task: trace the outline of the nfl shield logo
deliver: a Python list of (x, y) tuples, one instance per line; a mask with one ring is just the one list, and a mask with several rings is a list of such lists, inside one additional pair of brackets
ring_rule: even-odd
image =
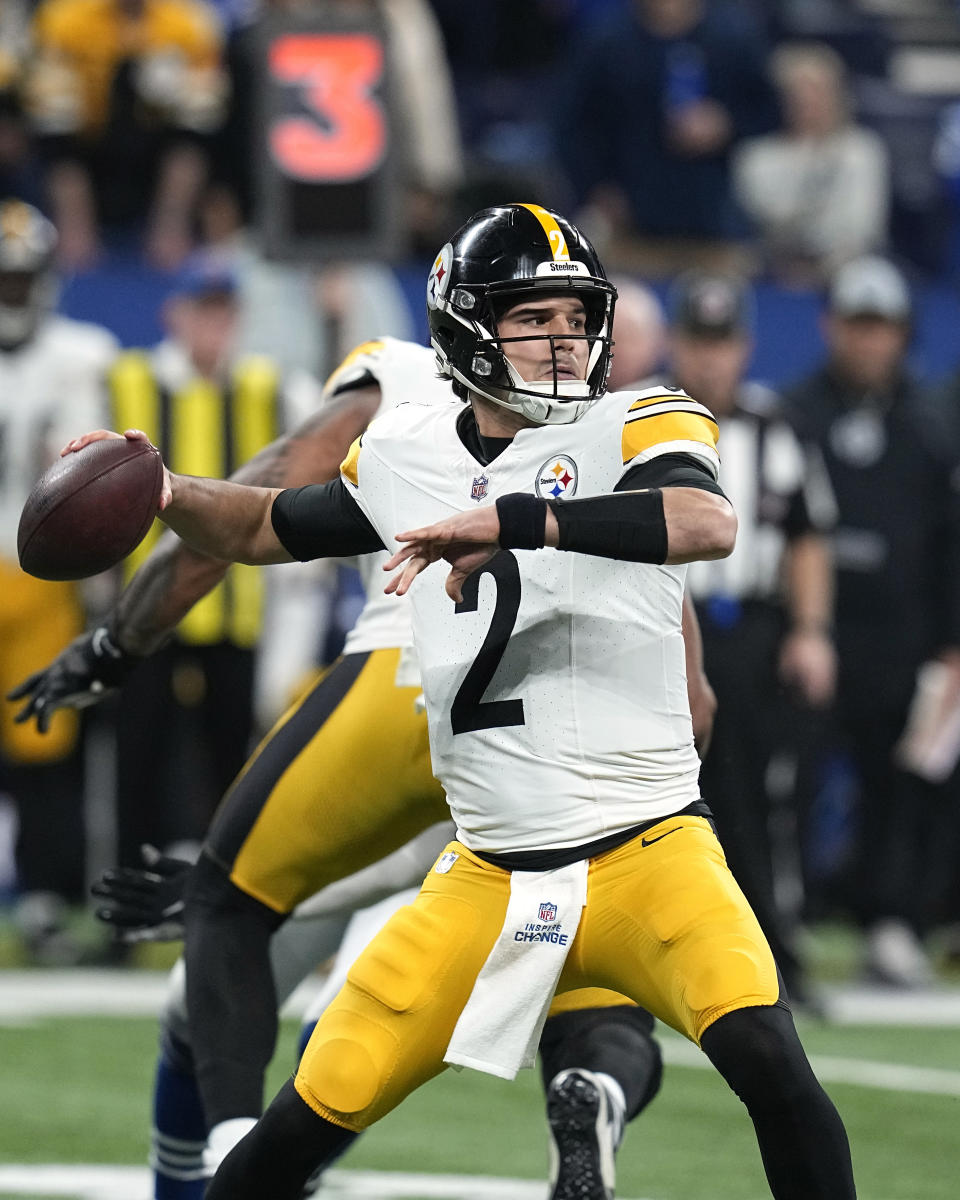
[(550, 902), (541, 902), (539, 909), (539, 922), (547, 923), (555, 921), (557, 914), (557, 905)]
[(448, 851), (443, 854), (437, 862), (434, 869), (437, 874), (445, 874), (449, 872), (459, 857), (457, 853)]
[(478, 502), (486, 498), (488, 490), (489, 481), (485, 474), (482, 474), (478, 477), (474, 478), (471, 490), (471, 499)]

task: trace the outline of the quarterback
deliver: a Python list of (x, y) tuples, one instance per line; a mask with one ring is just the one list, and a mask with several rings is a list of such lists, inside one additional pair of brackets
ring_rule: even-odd
[[(535, 205), (507, 205), (477, 213), (440, 251), (428, 281), (428, 317), (441, 371), (452, 382), (447, 404), (404, 404), (370, 424), (331, 483), (284, 491), (168, 475), (161, 498), (162, 518), (198, 551), (225, 559), (261, 563), (395, 548), (388, 590), (410, 594), (434, 763), (457, 825), (457, 838), (442, 852), (415, 901), (397, 912), (352, 966), (345, 986), (317, 1024), (297, 1074), (223, 1163), (207, 1192), (211, 1200), (297, 1197), (309, 1173), (450, 1062), (510, 1077), (529, 1060), (554, 992), (605, 986), (636, 1001), (699, 1044), (744, 1102), (753, 1120), (773, 1196), (808, 1200), (855, 1195), (846, 1136), (840, 1118), (813, 1075), (784, 1002), (769, 947), (728, 870), (697, 786), (698, 766), (684, 684), (681, 617), (685, 562), (730, 554), (737, 522), (717, 482), (716, 422), (694, 399), (662, 388), (601, 397), (609, 367), (614, 294), (591, 247), (570, 222)], [(433, 565), (441, 557), (452, 567), (445, 583)]]

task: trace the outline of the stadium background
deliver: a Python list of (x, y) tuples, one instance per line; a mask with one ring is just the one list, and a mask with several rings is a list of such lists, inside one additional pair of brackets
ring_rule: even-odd
[[(960, 166), (950, 155), (960, 97), (960, 7), (951, 0), (731, 0), (725, 7), (758, 22), (769, 47), (798, 39), (829, 43), (849, 69), (857, 121), (884, 137), (890, 153), (890, 207), (884, 249), (910, 280), (917, 311), (910, 363), (930, 384), (945, 379), (960, 367)], [(17, 1165), (72, 1164), (140, 1165), (144, 1158), (155, 1031), (149, 1016), (168, 950), (139, 950), (120, 976), (23, 967), (24, 956), (13, 926), (0, 917), (0, 1198), (120, 1196), (110, 1175), (90, 1185), (51, 1184), (42, 1174), (4, 1175)], [(807, 931), (812, 972), (824, 988), (827, 1020), (803, 1017), (803, 1038), (848, 1123), (862, 1196), (875, 1200), (938, 1200), (954, 1194), (960, 1159), (955, 1133), (960, 1092), (960, 980), (949, 962), (941, 964), (936, 986), (923, 994), (880, 998), (859, 986), (856, 937), (844, 923), (828, 923)], [(392, 175), (374, 181), (400, 232), (390, 263), (408, 307), (413, 335), (424, 341), (423, 282), (441, 231), (492, 197), (538, 200), (574, 211), (577, 189), (564, 175), (547, 107), (581, 41), (629, 0), (474, 0), (467, 15), (457, 0), (433, 0), (458, 105), (463, 175), (440, 176), (429, 217), (405, 231), (402, 192)], [(535, 1080), (528, 1077), (513, 1087), (447, 1074), (377, 1130), (344, 1163), (345, 1170), (542, 1179), (546, 1144)], [(650, 1200), (759, 1200), (765, 1193), (751, 1133), (735, 1099), (676, 1040), (668, 1039), (666, 1080), (661, 1097), (629, 1137), (622, 1156), (620, 1194)], [(163, 336), (162, 305), (179, 278), (180, 264), (159, 265), (143, 252), (136, 221), (108, 230), (95, 262), (61, 264), (60, 311), (107, 326), (126, 347), (153, 345)], [(757, 343), (749, 373), (778, 387), (791, 383), (822, 360), (820, 279), (786, 285), (761, 252), (758, 232), (745, 225), (730, 242), (754, 275)], [(16, 34), (2, 49), (16, 63), (2, 78), (15, 123), (29, 127), (29, 107), (16, 93), (30, 49)], [(471, 1185), (462, 1179), (444, 1184), (390, 1183), (343, 1195), (466, 1196)], [(221, 0), (219, 16), (237, 35), (259, 14), (255, 0)], [(4, 191), (42, 202), (42, 190), (2, 163)], [(71, 917), (77, 942), (90, 951), (100, 945), (88, 913)], [(272, 1079), (279, 1083), (292, 1059), (293, 1025), (288, 1022)], [(310, 23), (323, 4), (265, 6), (298, 9), (291, 21)], [(674, 272), (642, 276), (666, 300)], [(688, 265), (695, 234), (676, 238), (677, 263)], [(631, 250), (608, 264), (630, 275), (638, 247)], [(3, 21), (18, 9), (29, 19), (33, 4), (3, 5)], [(90, 990), (118, 1001), (104, 1014)], [(13, 905), (17, 883), (7, 875), (4, 898)], [(243, 151), (256, 171), (264, 166), (249, 146)], [(127, 997), (120, 979), (143, 982)], [(204, 230), (197, 224), (192, 249), (202, 248)], [(251, 199), (247, 218), (257, 226), (257, 208)], [(147, 1195), (138, 1178), (131, 1200)], [(320, 378), (335, 362), (316, 362)], [(370, 228), (372, 246), (383, 230)]]

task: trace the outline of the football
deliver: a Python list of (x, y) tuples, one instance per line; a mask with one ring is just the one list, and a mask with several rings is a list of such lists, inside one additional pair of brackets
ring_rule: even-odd
[(18, 556), (23, 571), (43, 580), (74, 580), (93, 576), (117, 564), (142, 541), (156, 516), (163, 480), (163, 466), (160, 452), (147, 442), (104, 438), (61, 458), (38, 479), (23, 508), (18, 529)]

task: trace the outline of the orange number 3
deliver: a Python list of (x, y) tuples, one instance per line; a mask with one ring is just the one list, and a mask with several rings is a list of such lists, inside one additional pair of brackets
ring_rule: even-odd
[(279, 168), (287, 175), (308, 183), (347, 183), (370, 175), (384, 160), (389, 135), (384, 110), (373, 92), (382, 79), (384, 56), (382, 44), (371, 34), (292, 34), (279, 37), (269, 49), (270, 74), (279, 84), (300, 85), (300, 96), (314, 116), (281, 116), (273, 122), (269, 137), (271, 154)]

